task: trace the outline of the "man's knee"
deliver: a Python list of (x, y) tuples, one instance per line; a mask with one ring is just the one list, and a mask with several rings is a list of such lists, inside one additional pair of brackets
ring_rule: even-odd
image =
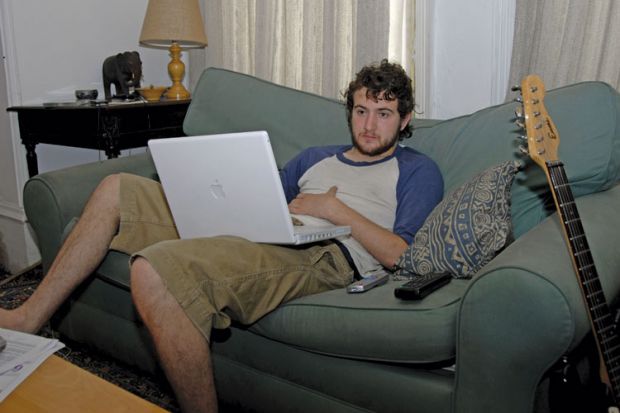
[(99, 213), (105, 213), (105, 211), (113, 211), (118, 216), (120, 204), (120, 174), (112, 174), (103, 178), (92, 194), (89, 202), (93, 205), (95, 205)]
[(108, 175), (102, 179), (98, 186), (96, 190), (102, 192), (113, 194), (114, 193), (118, 193), (120, 186), (120, 174), (117, 173)]
[(142, 257), (137, 256), (132, 262), (130, 268), (130, 288), (134, 301), (138, 307), (150, 300), (159, 295), (158, 292), (163, 288), (165, 288), (162, 280), (159, 275), (149, 262), (149, 261)]
[(142, 285), (147, 284), (153, 279), (153, 273), (157, 274), (155, 270), (151, 265), (148, 260), (140, 256), (136, 256), (133, 260), (130, 265), (130, 284), (131, 288), (138, 287)]

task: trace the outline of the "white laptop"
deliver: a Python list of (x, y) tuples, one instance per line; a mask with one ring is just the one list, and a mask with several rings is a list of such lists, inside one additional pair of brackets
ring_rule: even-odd
[(314, 227), (293, 225), (267, 132), (257, 131), (237, 133), (150, 140), (148, 144), (174, 220), (181, 238), (210, 237), (220, 235), (234, 235), (256, 242), (280, 244), (303, 244), (350, 234), (350, 227), (333, 225)]

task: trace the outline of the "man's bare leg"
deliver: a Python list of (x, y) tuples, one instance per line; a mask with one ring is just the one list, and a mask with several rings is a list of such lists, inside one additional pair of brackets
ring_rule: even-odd
[(176, 300), (168, 291), (159, 275), (145, 258), (136, 258), (131, 269), (131, 289), (134, 303), (152, 337), (161, 363), (183, 411), (188, 412), (217, 412), (217, 401), (213, 378), (210, 350), (208, 342), (187, 316)]
[(111, 241), (117, 230), (119, 223), (119, 175), (111, 175), (104, 179), (92, 194), (86, 205), (81, 217), (73, 230), (67, 238), (46, 275), (31, 297), (19, 307), (13, 310), (0, 310), (0, 327), (33, 333), (38, 331), (49, 319), (75, 288), (90, 274), (95, 270), (105, 256)]

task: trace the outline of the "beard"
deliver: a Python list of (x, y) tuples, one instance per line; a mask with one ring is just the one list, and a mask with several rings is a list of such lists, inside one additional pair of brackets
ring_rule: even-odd
[(393, 148), (397, 141), (399, 137), (400, 132), (401, 131), (397, 130), (394, 135), (389, 141), (384, 144), (377, 147), (371, 150), (367, 150), (360, 145), (357, 140), (355, 135), (351, 132), (353, 146), (362, 154), (368, 156), (372, 156), (372, 157), (381, 155)]

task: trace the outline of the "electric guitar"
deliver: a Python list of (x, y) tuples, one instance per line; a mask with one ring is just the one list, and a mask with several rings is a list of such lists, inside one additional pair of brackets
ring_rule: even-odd
[(526, 132), (522, 138), (527, 141), (527, 149), (521, 148), (545, 172), (562, 225), (564, 236), (568, 246), (576, 276), (578, 280), (593, 332), (600, 361), (600, 376), (614, 407), (607, 409), (611, 413), (619, 413), (618, 404), (620, 400), (620, 339), (616, 333), (614, 320), (605, 298), (593, 259), (563, 165), (556, 155), (560, 139), (556, 128), (544, 105), (545, 87), (540, 77), (532, 74), (523, 79), (520, 86), (522, 107), (522, 112), (517, 111), (517, 122)]

